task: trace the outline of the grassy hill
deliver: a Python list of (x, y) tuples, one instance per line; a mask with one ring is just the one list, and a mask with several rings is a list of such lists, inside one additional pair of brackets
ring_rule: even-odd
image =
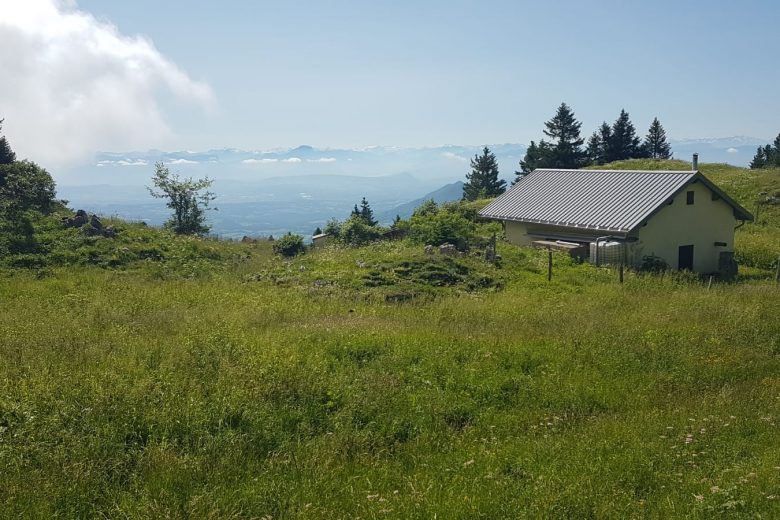
[[(570, 518), (597, 517), (728, 518), (780, 516), (778, 421), (780, 404), (780, 294), (763, 259), (778, 253), (778, 207), (767, 205), (758, 222), (740, 228), (737, 248), (743, 259), (753, 262), (739, 283), (708, 286), (692, 276), (628, 274), (622, 286), (612, 270), (577, 263), (556, 254), (553, 281), (546, 282), (546, 254), (498, 243), (503, 262), (494, 267), (477, 256), (426, 255), (420, 246), (403, 241), (316, 251), (288, 261), (272, 255), (269, 242), (247, 244), (182, 238), (136, 224), (115, 222), (118, 238), (85, 237), (51, 218), (36, 222), (41, 249), (1, 260), (0, 286), (0, 518), (102, 517), (189, 518)], [(753, 172), (720, 165), (703, 165), (701, 170), (749, 208), (759, 193), (777, 189), (776, 172)]]

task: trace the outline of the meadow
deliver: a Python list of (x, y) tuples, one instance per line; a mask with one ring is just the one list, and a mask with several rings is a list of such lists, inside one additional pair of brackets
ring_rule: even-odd
[[(5, 259), (0, 282), (0, 518), (777, 518), (780, 514), (780, 290), (772, 278), (780, 241), (778, 205), (767, 204), (758, 223), (746, 225), (737, 232), (742, 277), (736, 284), (709, 283), (687, 274), (652, 275), (630, 272), (621, 286), (613, 269), (576, 263), (556, 253), (552, 283), (546, 280), (546, 253), (499, 243), (499, 266), (475, 257), (426, 256), (421, 246), (403, 241), (315, 251), (288, 261), (274, 256), (267, 241), (250, 244), (178, 238), (155, 229), (118, 222), (119, 238), (83, 237), (50, 221), (38, 223), (47, 252)], [(779, 188), (775, 175), (705, 164), (705, 173), (747, 205)]]

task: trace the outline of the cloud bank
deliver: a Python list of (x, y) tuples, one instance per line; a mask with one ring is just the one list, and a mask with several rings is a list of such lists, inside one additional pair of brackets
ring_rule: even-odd
[(193, 80), (175, 64), (160, 53), (149, 39), (142, 36), (125, 36), (114, 26), (78, 9), (73, 0), (0, 0), (0, 118), (6, 118), (3, 130), (20, 158), (28, 157), (46, 165), (57, 165), (84, 159), (99, 150), (155, 147), (173, 135), (157, 96), (166, 94), (209, 110), (215, 107), (214, 95), (207, 84)]

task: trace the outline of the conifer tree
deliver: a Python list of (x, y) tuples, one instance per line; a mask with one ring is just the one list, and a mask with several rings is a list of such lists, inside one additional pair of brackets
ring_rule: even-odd
[(367, 225), (371, 226), (375, 226), (379, 223), (374, 219), (372, 208), (371, 210), (369, 203), (364, 196), (361, 201), (360, 209), (358, 215)]
[(648, 133), (642, 146), (644, 150), (644, 155), (649, 158), (654, 159), (662, 159), (664, 160), (672, 158), (671, 147), (667, 141), (665, 131), (656, 116), (651, 124), (649, 128)]
[[(11, 148), (5, 136), (0, 136), (0, 164), (9, 164), (13, 163), (16, 159), (16, 155)], [(2, 124), (4, 120), (0, 119), (0, 132), (2, 129)]]
[(587, 153), (589, 159), (593, 164), (600, 165), (608, 162), (608, 145), (611, 138), (611, 127), (604, 121), (601, 126), (593, 133), (588, 142)]
[(764, 147), (759, 146), (752, 160), (749, 165), (750, 169), (761, 169), (767, 167), (767, 156), (766, 158)]
[(769, 161), (773, 167), (780, 168), (780, 134), (774, 139), (773, 147), (771, 156), (769, 159)]
[(520, 170), (515, 172), (516, 178), (513, 182), (513, 184), (519, 181), (524, 176), (536, 169), (542, 167), (546, 167), (546, 156), (548, 149), (548, 145), (543, 141), (538, 145), (532, 140), (524, 157), (520, 162)]
[(322, 234), (322, 231), (320, 227), (319, 226), (314, 230), (313, 235), (314, 236), (316, 236)]
[(506, 188), (506, 181), (499, 179), (499, 172), (496, 158), (494, 154), (490, 152), (489, 148), (485, 145), (482, 155), (476, 154), (471, 161), (471, 172), (466, 174), (467, 181), (463, 187), (463, 199), (468, 200), (476, 200), (480, 198), (494, 197), (503, 193)]
[(584, 140), (580, 135), (581, 124), (575, 117), (574, 113), (564, 101), (558, 108), (554, 117), (545, 123), (544, 134), (553, 140), (549, 143), (540, 142), (540, 148), (548, 147), (548, 153), (543, 154), (543, 167), (574, 169), (584, 166), (587, 159), (582, 147)]
[(614, 123), (611, 129), (611, 136), (607, 148), (608, 162), (637, 158), (642, 157), (642, 152), (640, 144), (640, 140), (636, 135), (635, 127), (630, 120), (629, 115), (625, 110), (621, 110), (620, 115)]

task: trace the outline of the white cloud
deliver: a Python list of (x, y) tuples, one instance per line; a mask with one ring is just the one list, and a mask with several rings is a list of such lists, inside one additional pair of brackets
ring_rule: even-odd
[(99, 167), (110, 166), (148, 166), (149, 164), (147, 160), (141, 159), (131, 160), (133, 159), (123, 159), (119, 160), (103, 160), (99, 162), (95, 165)]
[(332, 157), (322, 157), (324, 158), (312, 159), (307, 160), (307, 162), (323, 163), (327, 163), (336, 162), (337, 160), (336, 158)]
[(297, 157), (291, 157), (289, 158), (283, 159), (282, 162), (289, 163), (301, 163), (302, 161), (303, 160)]
[(187, 165), (198, 164), (198, 162), (196, 161), (180, 158), (178, 159), (172, 160), (168, 162), (168, 164), (173, 165)]
[(6, 118), (4, 130), (17, 154), (47, 164), (60, 164), (84, 158), (99, 150), (154, 147), (172, 135), (157, 96), (168, 92), (173, 98), (190, 102), (209, 110), (215, 107), (213, 92), (207, 84), (193, 80), (174, 63), (160, 53), (147, 37), (122, 35), (117, 27), (77, 8), (74, 0), (0, 0), (0, 72), (0, 118)]
[(456, 160), (462, 162), (468, 162), (468, 159), (458, 155), (452, 152), (444, 152), (442, 155), (447, 158), (450, 159)]
[(726, 150), (728, 154), (735, 154), (739, 152), (739, 150), (735, 148), (731, 147)]
[(250, 158), (252, 159), (248, 159), (241, 161), (244, 164), (261, 164), (274, 163), (278, 162), (278, 159), (274, 158), (264, 158), (258, 159)]

